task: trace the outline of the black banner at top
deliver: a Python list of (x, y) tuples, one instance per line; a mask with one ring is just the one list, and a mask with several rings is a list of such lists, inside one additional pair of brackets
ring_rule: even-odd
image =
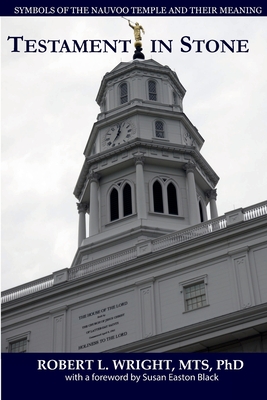
[(85, 16), (92, 17), (111, 16), (132, 17), (130, 16), (149, 17), (158, 16), (171, 17), (226, 17), (232, 16), (235, 17), (258, 17), (267, 15), (267, 5), (261, 0), (258, 2), (218, 3), (204, 1), (196, 3), (188, 1), (178, 2), (171, 0), (160, 2), (154, 2), (144, 1), (136, 5), (130, 5), (126, 3), (119, 5), (115, 2), (113, 6), (106, 6), (104, 2), (97, 2), (94, 4), (85, 0), (81, 0), (77, 2), (67, 0), (54, 2), (52, 1), (21, 1), (14, 0), (0, 4), (1, 16), (20, 16), (28, 17), (45, 16), (50, 17), (54, 16), (58, 17)]

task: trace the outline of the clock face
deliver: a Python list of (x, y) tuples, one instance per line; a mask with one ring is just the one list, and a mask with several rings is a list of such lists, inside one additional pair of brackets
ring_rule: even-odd
[(112, 147), (125, 143), (131, 139), (134, 136), (135, 132), (135, 128), (133, 124), (127, 121), (123, 121), (111, 127), (110, 127), (108, 131), (104, 137), (103, 143), (105, 146)]

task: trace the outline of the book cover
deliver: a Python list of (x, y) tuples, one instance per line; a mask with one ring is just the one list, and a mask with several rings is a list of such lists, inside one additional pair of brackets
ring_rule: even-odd
[[(2, 242), (2, 289), (7, 289), (41, 277), (70, 266), (77, 247), (78, 216), (73, 191), (83, 160), (83, 151), (92, 127), (100, 110), (95, 100), (102, 77), (119, 63), (132, 61), (134, 51), (132, 31), (124, 17), (144, 25), (143, 49), (146, 59), (152, 59), (174, 70), (187, 91), (184, 100), (184, 111), (206, 141), (201, 152), (220, 178), (217, 188), (217, 200), (219, 216), (233, 209), (260, 203), (266, 199), (266, 133), (265, 105), (266, 101), (266, 18), (260, 14), (245, 16), (239, 14), (231, 15), (184, 16), (180, 14), (159, 15), (156, 11), (148, 17), (141, 13), (106, 16), (103, 7), (92, 7), (88, 16), (71, 15), (50, 17), (49, 12), (37, 17), (17, 7), (13, 17), (2, 17)], [(105, 44), (105, 40), (113, 45), (113, 49)], [(87, 48), (82, 47), (83, 41), (87, 41)], [(221, 42), (226, 41), (233, 51)]]
[[(96, 99), (102, 78), (121, 63), (132, 62), (135, 52), (133, 28), (137, 21), (142, 27), (142, 52), (146, 60), (152, 60), (173, 70), (186, 91), (183, 103), (183, 111), (205, 141), (201, 153), (220, 179), (216, 187), (218, 215), (222, 216), (235, 209), (237, 213), (261, 212), (266, 214), (266, 199), (267, 185), (265, 176), (267, 145), (266, 134), (267, 38), (266, 11), (263, 6), (240, 7), (175, 5), (171, 2), (163, 6), (77, 6), (61, 4), (9, 6), (3, 10), (1, 23), (2, 167), (2, 289), (6, 294), (9, 289), (19, 286), (22, 291), (28, 283), (70, 268), (78, 248), (78, 235), (79, 217), (77, 206), (78, 201), (73, 194), (83, 163), (86, 143), (101, 111)], [(68, 368), (75, 373), (76, 381), (66, 383), (64, 368), (58, 372), (57, 364), (49, 363), (50, 367), (37, 372), (36, 363), (38, 354), (26, 359), (33, 374), (43, 384), (46, 379), (64, 392), (75, 393), (74, 384), (80, 384), (79, 390), (82, 394), (90, 383), (94, 393), (119, 386), (131, 391), (130, 397), (134, 398), (142, 392), (150, 390), (154, 398), (173, 388), (169, 382), (154, 383), (147, 389), (151, 382), (141, 383), (139, 389), (132, 389), (131, 382), (123, 382), (124, 377), (130, 380), (131, 374), (147, 369), (136, 363), (136, 357), (132, 356), (134, 369), (116, 369), (110, 358), (91, 356), (98, 368), (97, 372), (104, 370), (101, 362), (119, 375), (116, 382), (100, 382), (84, 381), (77, 383), (80, 371), (74, 368)], [(224, 374), (219, 382), (231, 382), (236, 394), (241, 381), (252, 376), (253, 363), (257, 362), (254, 373), (261, 377), (261, 364), (266, 358), (252, 360), (230, 355), (228, 369), (237, 371), (230, 378)], [(242, 294), (251, 290), (250, 285), (238, 287), (245, 275), (232, 252), (233, 268), (237, 277), (237, 292)], [(189, 386), (194, 394), (200, 389), (195, 382), (187, 382), (188, 386), (182, 388), (184, 395)], [(167, 369), (178, 362), (172, 354), (161, 369)], [(218, 360), (200, 357), (202, 368), (205, 364), (218, 365)], [(264, 295), (256, 294), (254, 304), (264, 304)], [(4, 358), (4, 374), (11, 370), (11, 364)], [(254, 269), (257, 262), (249, 255), (251, 265)], [(220, 393), (225, 396), (227, 392), (225, 384)], [(210, 394), (218, 393), (218, 389), (212, 387)], [(196, 366), (196, 356), (191, 362)], [(244, 361), (247, 368), (240, 368)], [(20, 367), (22, 362), (14, 358)], [(5, 398), (8, 391), (5, 385)], [(86, 237), (89, 230), (86, 225)]]

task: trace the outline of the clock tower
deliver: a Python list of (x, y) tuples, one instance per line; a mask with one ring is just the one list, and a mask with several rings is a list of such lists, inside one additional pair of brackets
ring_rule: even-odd
[[(93, 127), (84, 151), (85, 159), (74, 192), (78, 200), (79, 228), (78, 250), (72, 266), (80, 265), (134, 246), (140, 246), (144, 242), (191, 226), (207, 220), (207, 207), (209, 203), (211, 218), (217, 218), (216, 199), (216, 185), (219, 178), (200, 153), (204, 140), (196, 128), (183, 111), (183, 98), (186, 93), (175, 72), (153, 60), (143, 60), (135, 59), (130, 62), (122, 62), (103, 77), (96, 100), (101, 110)], [(87, 215), (89, 215), (89, 230), (87, 226)]]

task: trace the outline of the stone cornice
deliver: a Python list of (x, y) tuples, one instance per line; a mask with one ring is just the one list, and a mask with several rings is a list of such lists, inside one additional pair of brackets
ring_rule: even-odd
[(177, 154), (190, 156), (193, 160), (197, 168), (201, 173), (204, 178), (209, 180), (211, 186), (215, 187), (219, 179), (219, 178), (215, 172), (206, 161), (202, 155), (192, 146), (179, 145), (167, 142), (158, 142), (151, 140), (136, 138), (125, 144), (121, 145), (111, 149), (109, 149), (93, 156), (87, 158), (87, 162), (85, 162), (74, 191), (74, 195), (79, 199), (88, 179), (87, 175), (90, 169), (94, 164), (94, 166), (104, 160), (108, 160), (116, 155), (118, 156), (123, 153), (127, 152), (141, 151), (148, 161), (157, 156), (152, 156), (149, 152), (151, 149), (160, 150), (171, 153), (176, 152)]

